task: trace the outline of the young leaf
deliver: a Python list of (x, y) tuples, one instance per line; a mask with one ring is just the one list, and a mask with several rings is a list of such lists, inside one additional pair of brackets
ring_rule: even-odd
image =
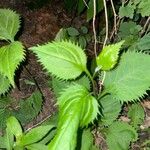
[(139, 9), (138, 12), (141, 13), (142, 17), (150, 16), (150, 11), (149, 7), (150, 5), (150, 1), (148, 0), (143, 0), (139, 3), (138, 8)]
[(7, 127), (12, 133), (16, 138), (16, 140), (20, 140), (20, 139), (22, 135), (22, 129), (19, 122), (18, 121), (15, 117), (12, 116), (8, 118), (7, 121)]
[(55, 127), (52, 125), (46, 125), (44, 126), (40, 126), (32, 129), (24, 135), (22, 137), (20, 141), (20, 145), (24, 146), (35, 143), (39, 141), (53, 128)]
[(110, 95), (107, 95), (103, 97), (98, 101), (102, 104), (99, 106), (103, 107), (100, 109), (102, 109), (102, 113), (101, 120), (100, 124), (107, 126), (113, 123), (114, 120), (116, 120), (121, 110), (121, 106), (122, 106), (120, 102), (115, 99)]
[(145, 115), (143, 107), (139, 104), (133, 104), (131, 105), (133, 106), (129, 107), (128, 116), (131, 120), (131, 124), (134, 128), (138, 128), (138, 127), (144, 120)]
[(10, 82), (9, 79), (0, 73), (0, 84), (1, 82), (0, 87), (0, 95), (3, 94), (5, 94), (8, 90), (10, 86)]
[(108, 131), (106, 135), (106, 141), (108, 145), (109, 149), (110, 150), (125, 150), (129, 149), (130, 142), (136, 141), (138, 137), (138, 135), (135, 129), (126, 123), (124, 122), (114, 122), (108, 129)]
[(66, 89), (58, 99), (59, 111), (59, 119), (57, 131), (56, 135), (49, 145), (48, 145), (50, 150), (63, 150), (61, 149), (68, 150), (74, 150), (76, 145), (76, 141), (77, 131), (79, 126), (86, 126), (96, 118), (98, 111), (98, 104), (95, 98), (92, 96), (90, 94), (85, 87), (81, 86), (82, 85), (75, 84)]
[(39, 59), (39, 60), (48, 71), (57, 77), (63, 79), (73, 79), (79, 76), (82, 72), (86, 70), (86, 63), (87, 61), (86, 56), (83, 50), (78, 46), (70, 42), (67, 42), (64, 41), (60, 42), (55, 42), (46, 44), (46, 45), (35, 47), (29, 48), (35, 53), (36, 53)]
[(103, 70), (109, 70), (113, 68), (116, 64), (119, 56), (118, 55), (121, 47), (124, 42), (125, 41), (122, 41), (118, 43), (112, 45), (106, 46), (103, 48), (101, 53), (100, 53), (96, 59), (98, 67)]
[(23, 61), (25, 53), (24, 52), (24, 48), (22, 44), (23, 43), (21, 43), (17, 41), (15, 42), (14, 42), (6, 46), (1, 47), (0, 50), (0, 73), (8, 78), (11, 84), (14, 86), (14, 77), (15, 71), (20, 63), (22, 61)]
[(10, 40), (12, 43), (14, 40), (14, 38), (19, 29), (20, 25), (20, 20), (19, 15), (15, 12), (11, 10), (7, 9), (0, 9), (0, 39), (5, 40)]
[(148, 90), (150, 86), (150, 56), (147, 54), (137, 52), (133, 51), (129, 51), (125, 53), (123, 53), (119, 65), (113, 70), (109, 72), (107, 72), (104, 83), (105, 91), (106, 93), (106, 91), (111, 94), (112, 94), (113, 97), (120, 101), (125, 102), (137, 100), (145, 94), (146, 94), (146, 90)]

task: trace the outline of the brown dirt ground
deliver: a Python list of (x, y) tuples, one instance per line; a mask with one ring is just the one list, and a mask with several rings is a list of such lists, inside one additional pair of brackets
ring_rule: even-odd
[[(62, 1), (58, 0), (53, 1), (49, 4), (40, 8), (32, 10), (27, 7), (27, 3), (31, 0), (26, 0), (22, 1), (18, 0), (0, 0), (0, 8), (9, 8), (14, 10), (21, 15), (22, 19), (22, 26), (21, 31), (19, 34), (19, 40), (22, 41), (25, 47), (28, 48), (37, 44), (41, 44), (45, 43), (54, 39), (56, 34), (59, 30), (59, 29), (63, 27), (67, 27), (72, 24), (77, 28), (81, 26), (81, 25), (85, 23), (85, 16), (75, 17), (71, 16), (74, 14), (69, 14), (64, 10)], [(54, 113), (56, 110), (55, 103), (55, 99), (52, 90), (48, 87), (47, 81), (51, 79), (42, 69), (41, 65), (37, 62), (36, 58), (32, 53), (27, 50), (27, 59), (22, 70), (18, 73), (16, 81), (19, 83), (17, 87), (11, 91), (11, 96), (18, 100), (20, 99), (29, 97), (33, 91), (37, 90), (37, 86), (28, 85), (23, 81), (28, 80), (36, 80), (37, 83), (44, 96), (45, 101), (44, 102), (43, 109), (39, 116), (30, 123), (24, 127), (27, 129), (32, 127)], [(143, 104), (147, 115), (146, 116), (145, 121), (141, 128), (146, 128), (150, 127), (150, 105), (149, 101), (145, 101)], [(134, 150), (140, 150), (139, 146), (139, 142), (143, 142), (146, 139), (150, 139), (149, 133), (141, 132), (139, 141), (131, 147)], [(105, 145), (106, 145), (101, 136), (97, 134), (96, 142), (102, 145), (103, 150), (107, 149)]]

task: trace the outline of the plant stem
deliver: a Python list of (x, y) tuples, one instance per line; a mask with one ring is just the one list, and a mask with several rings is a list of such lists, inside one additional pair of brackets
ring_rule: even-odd
[(95, 87), (94, 80), (90, 73), (87, 69), (86, 67), (85, 72), (90, 79), (92, 83), (94, 94), (96, 94), (95, 91)]

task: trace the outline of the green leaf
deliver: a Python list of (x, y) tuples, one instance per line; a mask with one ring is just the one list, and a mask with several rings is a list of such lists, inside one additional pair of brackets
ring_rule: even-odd
[(101, 122), (99, 123), (105, 126), (111, 125), (112, 124), (114, 120), (116, 120), (119, 115), (119, 114), (121, 110), (122, 105), (121, 104), (118, 100), (114, 99), (111, 95), (107, 95), (103, 97), (99, 100), (99, 101), (101, 105), (100, 104), (102, 111)]
[(15, 71), (19, 65), (21, 61), (23, 61), (25, 53), (24, 52), (24, 48), (21, 42), (15, 41), (17, 42), (14, 42), (6, 46), (1, 47), (0, 50), (0, 73), (8, 78), (11, 84), (14, 86), (14, 77)]
[(106, 46), (102, 49), (102, 51), (98, 56), (96, 59), (97, 63), (97, 65), (100, 69), (105, 70), (109, 70), (111, 69), (116, 65), (119, 55), (118, 55), (122, 45), (124, 42), (125, 41), (122, 41), (118, 43), (112, 45)]
[(70, 27), (66, 29), (69, 35), (72, 36), (78, 36), (80, 34), (78, 30), (76, 28)]
[(119, 39), (125, 40), (124, 46), (125, 45), (130, 46), (130, 45), (132, 46), (139, 38), (139, 32), (140, 32), (142, 28), (141, 26), (136, 24), (135, 22), (130, 21), (128, 22), (124, 22), (120, 24), (119, 33), (118, 32)]
[(10, 83), (9, 79), (0, 73), (0, 84), (1, 82), (0, 87), (0, 95), (3, 94), (4, 94), (8, 91), (10, 87)]
[(7, 127), (6, 129), (6, 133), (4, 137), (5, 138), (5, 142), (6, 148), (8, 150), (13, 150), (14, 141), (14, 137), (12, 131), (11, 133), (11, 129)]
[(85, 26), (81, 26), (81, 30), (83, 34), (87, 34), (88, 32), (88, 28)]
[(29, 150), (48, 150), (48, 147), (47, 146), (42, 144), (36, 143), (37, 144), (33, 144), (25, 147)]
[[(93, 0), (90, 0), (88, 4), (89, 8), (87, 10), (87, 21), (90, 21), (93, 17), (94, 11)], [(102, 11), (104, 7), (103, 2), (103, 0), (96, 0), (96, 14), (97, 14), (101, 11)]]
[(20, 145), (24, 146), (35, 143), (39, 141), (53, 128), (55, 127), (52, 125), (46, 125), (44, 126), (40, 126), (32, 129), (24, 135), (22, 137), (20, 141)]
[(95, 98), (92, 96), (90, 94), (85, 87), (84, 87), (80, 85), (76, 84), (71, 86), (70, 86), (64, 90), (66, 91), (62, 92), (62, 95), (58, 98), (59, 112), (59, 119), (56, 136), (54, 138), (49, 145), (48, 144), (50, 150), (63, 150), (61, 149), (68, 150), (74, 150), (76, 146), (76, 142), (77, 132), (79, 126), (86, 126), (96, 118), (98, 111), (98, 104)]
[(134, 128), (138, 128), (139, 125), (142, 124), (142, 123), (144, 120), (145, 115), (143, 107), (139, 104), (133, 104), (131, 105), (133, 106), (129, 107), (128, 116), (131, 120), (131, 124)]
[[(78, 9), (77, 7), (78, 14), (82, 13), (84, 10), (86, 6), (83, 0), (78, 0)], [(87, 3), (87, 0), (84, 1)]]
[(12, 43), (14, 40), (14, 38), (19, 29), (20, 25), (20, 19), (19, 15), (15, 12), (11, 10), (7, 9), (0, 9), (0, 39), (5, 40), (10, 40)]
[(137, 42), (137, 46), (139, 50), (150, 50), (150, 33), (145, 35)]
[(93, 145), (93, 136), (90, 130), (89, 129), (85, 129), (84, 131), (83, 129), (82, 137), (81, 150), (91, 150), (91, 149)]
[(130, 21), (128, 22), (124, 22), (120, 24), (119, 33), (119, 37), (123, 39), (125, 39), (127, 36), (127, 38), (131, 35), (135, 35), (133, 36), (138, 35), (139, 31), (143, 28), (141, 26), (136, 24), (135, 22)]
[(150, 1), (148, 0), (143, 0), (139, 3), (138, 8), (139, 9), (138, 12), (141, 13), (142, 17), (150, 16), (150, 11), (149, 7), (150, 5)]
[(105, 90), (103, 91), (109, 93), (115, 98), (120, 101), (125, 102), (137, 100), (145, 94), (146, 94), (146, 90), (148, 90), (150, 86), (150, 56), (147, 54), (137, 52), (133, 51), (129, 51), (125, 53), (123, 53), (119, 65), (113, 70), (109, 72), (107, 72), (104, 83)]
[(0, 124), (0, 129), (4, 129), (6, 126), (6, 120), (11, 116), (11, 112), (6, 106), (6, 110), (5, 108), (0, 109), (0, 121), (1, 119)]
[(84, 36), (80, 36), (79, 39), (78, 43), (79, 43), (80, 46), (84, 49), (85, 49), (87, 44), (86, 39)]
[(67, 30), (62, 28), (61, 28), (56, 35), (55, 40), (56, 41), (60, 41), (68, 39)]
[(37, 116), (41, 110), (42, 104), (42, 94), (41, 96), (40, 92), (34, 92), (30, 97), (25, 100), (20, 100), (19, 105), (19, 110), (14, 111), (13, 113), (19, 121), (23, 124), (27, 123), (29, 122)]
[(58, 79), (54, 77), (52, 77), (52, 86), (54, 93), (56, 97), (59, 97), (62, 91), (69, 86), (74, 85), (76, 83), (77, 83), (84, 86), (89, 90), (90, 90), (90, 81), (88, 77), (86, 76), (84, 76), (80, 78), (72, 81), (63, 81)]
[(55, 42), (46, 44), (46, 45), (35, 47), (29, 48), (35, 53), (36, 53), (39, 59), (39, 60), (48, 71), (57, 77), (61, 79), (73, 79), (79, 76), (82, 72), (86, 70), (86, 63), (87, 61), (86, 56), (82, 49), (78, 46), (70, 42), (67, 42), (64, 41), (60, 42)]
[(20, 139), (22, 135), (22, 129), (19, 122), (18, 121), (15, 117), (12, 116), (8, 118), (7, 121), (7, 127), (12, 133), (16, 138), (17, 141), (20, 140)]
[(131, 3), (133, 2), (129, 2), (128, 5), (124, 6), (121, 6), (119, 9), (119, 15), (121, 18), (126, 17), (130, 17), (128, 18), (133, 19), (134, 13), (134, 11), (136, 8), (134, 4)]
[(0, 135), (0, 149), (2, 149), (6, 148), (5, 139), (5, 137), (1, 137)]
[(135, 129), (126, 123), (124, 122), (114, 122), (108, 129), (108, 131), (106, 135), (106, 141), (108, 145), (109, 149), (110, 150), (128, 150), (129, 148), (130, 142), (136, 141), (138, 137), (138, 135)]

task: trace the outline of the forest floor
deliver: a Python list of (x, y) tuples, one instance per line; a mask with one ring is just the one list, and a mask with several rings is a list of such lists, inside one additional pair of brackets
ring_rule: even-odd
[[(58, 0), (52, 1), (40, 8), (32, 9), (28, 6), (31, 0), (26, 0), (22, 1), (18, 0), (0, 0), (0, 8), (9, 8), (14, 10), (21, 15), (22, 24), (21, 31), (18, 35), (19, 39), (24, 45), (26, 48), (51, 41), (55, 38), (56, 33), (63, 27), (68, 27), (72, 25), (77, 28), (81, 27), (81, 26), (86, 23), (85, 15), (77, 17), (72, 17), (73, 14), (67, 13), (64, 9), (62, 1)], [(43, 71), (41, 65), (37, 61), (36, 57), (32, 53), (27, 50), (26, 55), (27, 53), (27, 59), (24, 64), (20, 71), (17, 73), (16, 80), (18, 84), (15, 89), (12, 89), (11, 96), (18, 100), (29, 97), (33, 92), (39, 88), (43, 94), (44, 98), (44, 103), (43, 108), (41, 112), (38, 117), (24, 127), (27, 129), (35, 125), (56, 112), (55, 99), (52, 90), (47, 82), (50, 81), (50, 77)], [(147, 100), (143, 104), (145, 109), (146, 115), (145, 121), (143, 125), (145, 128), (150, 127), (150, 104)], [(149, 133), (141, 132), (139, 141), (132, 146), (134, 150), (139, 150), (139, 143), (142, 143), (146, 139), (150, 139)], [(32, 81), (36, 81), (37, 85), (31, 85), (26, 83), (26, 81)], [(107, 149), (104, 145), (103, 150)], [(102, 139), (98, 139), (103, 143)], [(124, 120), (127, 118), (123, 118)]]

